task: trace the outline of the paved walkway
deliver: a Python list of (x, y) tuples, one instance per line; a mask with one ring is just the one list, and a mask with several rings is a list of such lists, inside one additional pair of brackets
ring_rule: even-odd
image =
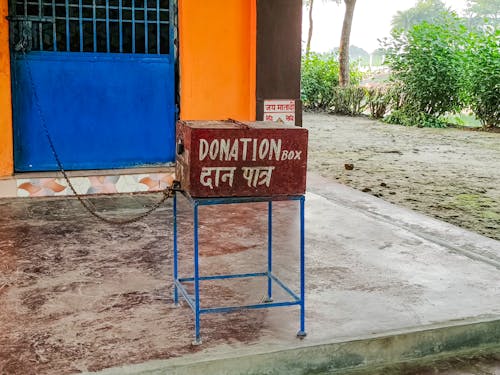
[[(86, 217), (75, 200), (0, 200), (0, 243), (3, 253), (0, 258), (6, 287), (0, 293), (0, 322), (5, 328), (0, 335), (0, 372), (30, 374), (29, 364), (40, 373), (67, 373), (107, 369), (101, 374), (273, 374), (348, 373), (351, 369), (378, 368), (400, 362), (419, 362), (467, 353), (499, 351), (500, 344), (500, 242), (482, 236), (390, 204), (382, 200), (310, 174), (306, 208), (307, 266), (307, 338), (301, 341), (294, 337), (298, 327), (298, 308), (286, 308), (202, 318), (203, 346), (190, 348), (193, 331), (192, 315), (186, 305), (176, 309), (171, 306), (170, 257), (171, 212), (169, 206), (147, 220), (128, 229), (111, 229)], [(256, 205), (201, 212), (202, 273), (227, 272), (248, 272), (265, 265), (265, 237), (261, 236), (265, 223), (265, 207)], [(275, 220), (276, 272), (294, 286), (297, 281), (297, 234), (296, 207), (288, 203), (279, 203)], [(250, 282), (207, 286), (204, 304), (261, 299), (266, 286)], [(131, 200), (137, 203), (139, 197), (94, 198), (97, 207), (119, 216), (136, 212)], [(36, 332), (39, 341), (20, 341), (15, 351), (6, 351), (13, 338), (29, 335)], [(188, 251), (184, 254), (182, 272), (189, 273), (190, 256)], [(45, 269), (47, 257), (53, 260), (53, 270)], [(181, 235), (181, 241), (189, 246), (189, 236)], [(1, 262), (13, 255), (13, 264)]]

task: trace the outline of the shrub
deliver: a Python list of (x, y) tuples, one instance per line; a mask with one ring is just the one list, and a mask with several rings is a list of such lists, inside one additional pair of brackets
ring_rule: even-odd
[(334, 93), (333, 97), (332, 104), (330, 111), (333, 113), (354, 116), (359, 115), (363, 112), (366, 107), (367, 103), (366, 101), (367, 91), (365, 88), (358, 86), (351, 85), (346, 87), (338, 87), (334, 88), (333, 93)]
[[(392, 78), (396, 85), (392, 95), (391, 108), (392, 112), (385, 121), (411, 125), (440, 127), (445, 126), (445, 121), (439, 119), (445, 116), (450, 116), (465, 109), (471, 110), (485, 127), (500, 126), (500, 30), (490, 25), (469, 29), (453, 14), (444, 15), (437, 24), (421, 23), (414, 26), (407, 31), (395, 31), (391, 40), (384, 42), (388, 50), (387, 61), (392, 70)], [(374, 96), (372, 113), (383, 110)]]
[(469, 40), (469, 44), (466, 56), (467, 65), (465, 85), (464, 90), (467, 102), (474, 113), (485, 127), (500, 127), (500, 29), (486, 28), (471, 33)]
[(387, 86), (380, 86), (376, 87), (367, 89), (366, 94), (367, 94), (366, 98), (371, 117), (376, 119), (380, 119), (384, 117), (388, 110), (393, 100), (393, 96), (391, 92), (391, 88)]
[(411, 102), (411, 98), (407, 95), (403, 86), (400, 82), (392, 82), (389, 87), (387, 95), (389, 96), (390, 104), (390, 110), (398, 110), (408, 106)]
[(410, 107), (410, 99), (405, 93), (401, 85), (394, 82), (390, 83), (385, 82), (383, 85), (367, 88), (366, 95), (366, 101), (371, 117), (377, 119), (382, 119), (388, 112), (401, 110), (401, 109)]
[(427, 114), (423, 112), (418, 112), (408, 109), (408, 107), (403, 107), (405, 108), (393, 110), (390, 114), (383, 119), (384, 122), (392, 124), (397, 124), (407, 126), (427, 127), (438, 128), (443, 128), (448, 126), (447, 122), (437, 117)]
[(392, 77), (399, 86), (397, 110), (401, 111), (399, 118), (405, 118), (411, 114), (417, 119), (423, 120), (427, 124), (434, 124), (435, 121), (430, 119), (432, 117), (436, 118), (448, 112), (454, 112), (461, 109), (463, 102), (462, 82), (464, 75), (464, 68), (463, 53), (467, 28), (460, 23), (456, 16), (450, 15), (438, 24), (431, 24), (423, 22), (414, 26), (407, 32), (398, 31), (393, 34), (392, 39), (386, 43), (389, 48), (387, 61), (392, 70)]
[[(317, 54), (319, 53), (309, 53), (302, 58), (301, 89), (301, 96), (303, 103), (305, 109), (317, 109), (326, 110), (331, 107), (334, 96), (334, 88), (339, 86), (339, 65), (337, 55), (333, 53)], [(351, 81), (354, 85), (360, 82), (362, 75), (356, 67), (352, 66), (350, 72)]]
[(332, 54), (324, 54), (310, 53), (302, 58), (301, 91), (303, 103), (304, 107), (310, 109), (321, 109), (326, 110), (331, 104), (333, 97), (333, 88), (339, 84), (339, 65), (336, 57)]

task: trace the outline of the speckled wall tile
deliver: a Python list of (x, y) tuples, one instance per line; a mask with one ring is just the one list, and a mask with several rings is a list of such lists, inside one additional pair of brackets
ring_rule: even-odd
[[(174, 177), (172, 173), (151, 173), (149, 174), (137, 174), (123, 175), (101, 176), (77, 177), (72, 177), (71, 182), (77, 193), (85, 195), (98, 194), (129, 193), (151, 191), (159, 191), (163, 190), (172, 184)], [(17, 179), (17, 197), (23, 197), (62, 196), (74, 195), (64, 178), (37, 178), (35, 179)]]
[(57, 178), (39, 178), (41, 179), (17, 180), (18, 192), (18, 196), (25, 197), (30, 196), (30, 197), (53, 196), (67, 195), (67, 186), (60, 183)]

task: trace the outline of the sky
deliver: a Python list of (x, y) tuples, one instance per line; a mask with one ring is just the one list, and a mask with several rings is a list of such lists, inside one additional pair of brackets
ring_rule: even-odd
[[(416, 4), (417, 0), (357, 0), (351, 34), (350, 44), (363, 48), (370, 53), (379, 47), (378, 39), (389, 36), (391, 25), (392, 16), (398, 11), (407, 9), (412, 7)], [(344, 12), (344, 5), (337, 5), (333, 2), (327, 2), (323, 0), (315, 0), (313, 9), (314, 25), (313, 37), (310, 50), (318, 52), (326, 52), (339, 45)], [(447, 5), (458, 12), (464, 9), (466, 0), (443, 0)], [(303, 21), (303, 38), (304, 46), (307, 39), (308, 23), (308, 12), (304, 8)]]

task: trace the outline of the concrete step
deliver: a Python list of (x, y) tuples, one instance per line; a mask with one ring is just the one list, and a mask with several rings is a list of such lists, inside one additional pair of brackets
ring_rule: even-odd
[(336, 340), (313, 345), (308, 343), (306, 338), (303, 342), (296, 342), (296, 347), (280, 348), (249, 348), (245, 351), (228, 353), (224, 356), (211, 353), (202, 353), (170, 360), (149, 362), (137, 365), (119, 367), (89, 374), (110, 375), (158, 375), (162, 374), (193, 375), (229, 374), (234, 375), (324, 375), (368, 373), (402, 365), (410, 367), (446, 359), (477, 354), (483, 355), (500, 352), (500, 316), (487, 320), (472, 319), (468, 321), (452, 322), (430, 326), (422, 326), (402, 331), (388, 332), (382, 334), (351, 338), (344, 341)]

